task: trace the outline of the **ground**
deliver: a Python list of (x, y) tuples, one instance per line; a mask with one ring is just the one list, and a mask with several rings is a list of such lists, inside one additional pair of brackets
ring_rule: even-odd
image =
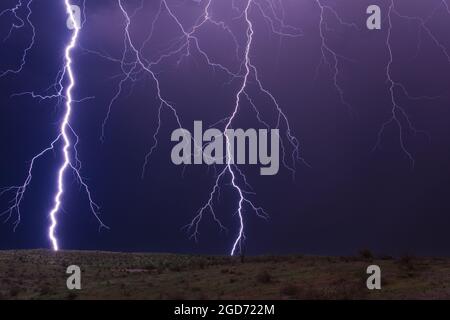
[[(367, 250), (354, 257), (325, 257), (296, 255), (286, 256), (267, 256), (236, 258), (216, 256), (201, 256), (166, 254), (94, 252), (88, 251), (62, 251), (57, 253), (45, 250), (22, 250), (18, 251), (0, 251), (0, 299), (450, 299), (450, 258), (421, 258), (409, 256), (394, 258), (387, 256), (376, 258)], [(372, 264), (380, 265), (382, 274), (382, 290), (369, 291), (366, 286), (366, 267)], [(80, 266), (82, 274), (82, 291), (69, 291), (66, 286), (67, 275), (66, 270), (68, 266), (74, 264)]]

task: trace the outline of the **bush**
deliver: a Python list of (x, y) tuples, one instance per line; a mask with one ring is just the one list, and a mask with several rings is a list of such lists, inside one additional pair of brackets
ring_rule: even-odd
[(170, 265), (168, 269), (173, 272), (178, 272), (182, 271), (181, 267), (178, 265)]
[(368, 249), (363, 249), (362, 251), (361, 249), (359, 253), (360, 257), (361, 257), (366, 260), (373, 260), (374, 256), (372, 252)]
[(67, 294), (66, 298), (69, 300), (75, 300), (77, 298), (77, 294), (75, 292), (71, 292)]
[(414, 262), (413, 264), (414, 257), (410, 255), (405, 255), (401, 257), (400, 256), (399, 263), (400, 267), (405, 269), (409, 271), (411, 271), (415, 269), (414, 266)]
[(270, 283), (272, 279), (272, 276), (265, 270), (260, 272), (256, 275), (256, 278), (257, 282), (262, 283)]
[(147, 271), (152, 271), (158, 268), (154, 265), (152, 264), (148, 264), (150, 265), (146, 265), (145, 268)]
[(288, 284), (280, 289), (280, 294), (283, 295), (291, 297), (294, 297), (298, 295), (300, 290), (299, 291), (299, 287), (291, 284)]
[(21, 290), (17, 287), (12, 287), (14, 288), (11, 288), (9, 293), (11, 297), (17, 297), (20, 291)]
[(49, 285), (45, 285), (41, 287), (40, 290), (40, 295), (49, 295), (51, 293), (51, 289)]
[(205, 269), (206, 265), (207, 267), (207, 263), (206, 261), (202, 259), (203, 260), (199, 260), (197, 264), (198, 268), (201, 269)]

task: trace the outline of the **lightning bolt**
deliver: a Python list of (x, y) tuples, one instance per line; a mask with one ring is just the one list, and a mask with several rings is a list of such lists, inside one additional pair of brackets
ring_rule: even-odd
[(341, 72), (339, 67), (342, 60), (352, 62), (352, 60), (338, 53), (329, 46), (326, 33), (331, 30), (328, 25), (326, 18), (327, 11), (332, 14), (340, 25), (342, 26), (359, 30), (357, 24), (345, 22), (339, 15), (336, 10), (329, 6), (322, 4), (321, 0), (314, 0), (320, 11), (319, 18), (319, 34), (321, 42), (321, 57), (316, 74), (324, 63), (332, 70), (333, 85), (339, 96), (341, 104), (345, 106), (351, 114), (352, 110), (352, 106), (346, 101), (344, 91), (339, 81), (340, 74)]
[[(31, 20), (32, 11), (31, 6), (33, 4), (33, 0), (29, 0), (26, 6), (27, 12), (26, 17), (23, 19), (18, 15), (17, 11), (21, 9), (23, 6), (22, 0), (19, 0), (14, 8), (9, 8), (4, 10), (0, 13), (0, 17), (6, 14), (11, 14), (20, 24), (13, 23), (8, 34), (4, 40), (5, 42), (10, 38), (14, 31), (21, 29), (25, 27), (27, 23), (31, 30), (31, 37), (29, 42), (22, 54), (20, 64), (15, 68), (8, 69), (2, 72), (0, 70), (0, 78), (10, 74), (19, 74), (22, 70), (26, 63), (27, 56), (29, 52), (33, 47), (35, 43), (36, 31), (34, 26)], [(24, 19), (27, 21), (25, 23)]]
[[(239, 112), (243, 100), (247, 101), (254, 110), (258, 121), (266, 127), (270, 127), (267, 122), (263, 120), (259, 111), (248, 91), (252, 80), (259, 92), (268, 97), (278, 114), (275, 128), (286, 127), (285, 139), (281, 139), (282, 157), (283, 165), (294, 174), (296, 161), (304, 161), (299, 154), (299, 143), (293, 134), (287, 116), (272, 93), (264, 87), (260, 79), (257, 67), (252, 63), (250, 58), (254, 32), (250, 11), (253, 8), (260, 13), (273, 33), (280, 37), (294, 38), (302, 36), (302, 31), (298, 28), (286, 24), (283, 19), (283, 10), (280, 17), (271, 1), (246, 1), (245, 6), (240, 8), (235, 2), (232, 7), (238, 14), (234, 19), (242, 19), (247, 26), (245, 31), (246, 41), (243, 49), (240, 47), (238, 39), (230, 27), (223, 22), (215, 19), (211, 11), (213, 0), (206, 1), (202, 13), (191, 28), (187, 28), (183, 25), (166, 0), (161, 0), (155, 16), (151, 23), (151, 29), (148, 36), (140, 46), (135, 43), (130, 32), (130, 26), (134, 17), (143, 7), (142, 3), (132, 12), (128, 12), (122, 0), (118, 0), (118, 5), (125, 19), (124, 36), (124, 49), (121, 58), (115, 58), (95, 50), (85, 49), (85, 51), (114, 63), (120, 64), (122, 75), (115, 94), (108, 105), (106, 116), (102, 124), (101, 141), (105, 139), (105, 130), (112, 111), (112, 107), (122, 93), (124, 84), (129, 81), (135, 84), (141, 71), (150, 76), (156, 87), (157, 98), (159, 102), (157, 127), (153, 135), (153, 142), (148, 153), (145, 158), (141, 177), (145, 177), (145, 171), (149, 164), (150, 159), (158, 144), (157, 136), (161, 127), (161, 113), (163, 108), (168, 108), (174, 117), (179, 127), (182, 128), (182, 120), (175, 107), (164, 95), (158, 75), (152, 69), (167, 59), (178, 56), (177, 64), (190, 57), (195, 53), (199, 54), (207, 65), (213, 69), (222, 72), (230, 78), (230, 82), (235, 81), (241, 81), (235, 96), (235, 103), (231, 114), (215, 124), (223, 123), (227, 150), (230, 151), (231, 145), (229, 138), (225, 133), (230, 129)], [(214, 209), (215, 198), (220, 192), (221, 187), (228, 179), (237, 196), (237, 213), (239, 228), (230, 252), (232, 256), (240, 249), (245, 238), (245, 229), (244, 209), (247, 207), (262, 218), (267, 219), (268, 215), (264, 209), (256, 205), (249, 198), (253, 193), (242, 187), (241, 182), (247, 187), (251, 188), (244, 173), (227, 157), (225, 166), (216, 176), (214, 185), (205, 204), (201, 207), (191, 222), (186, 227), (191, 233), (191, 237), (197, 239), (199, 232), (199, 225), (203, 217), (208, 211), (221, 230), (227, 230), (217, 215)], [(196, 33), (208, 24), (221, 28), (232, 40), (235, 45), (235, 55), (239, 58), (239, 53), (243, 51), (243, 58), (237, 71), (213, 60), (201, 46)], [(164, 12), (168, 15), (180, 31), (180, 36), (175, 39), (152, 60), (146, 59), (142, 52), (147, 43), (152, 39), (156, 22)], [(194, 153), (202, 153), (202, 146), (194, 144)], [(289, 160), (286, 153), (288, 148), (293, 151)], [(130, 61), (129, 52), (133, 53)]]
[(212, 197), (213, 197), (221, 178), (227, 173), (231, 176), (231, 184), (238, 194), (238, 204), (237, 213), (239, 220), (239, 228), (237, 236), (232, 246), (230, 254), (234, 255), (238, 247), (241, 248), (245, 235), (244, 231), (245, 225), (244, 226), (243, 207), (245, 202), (258, 212), (266, 213), (262, 208), (256, 208), (251, 201), (246, 198), (242, 189), (237, 181), (236, 174), (233, 168), (233, 161), (230, 156), (233, 154), (231, 148), (230, 137), (226, 132), (232, 125), (232, 123), (238, 113), (242, 97), (247, 86), (252, 67), (249, 57), (254, 33), (253, 25), (249, 17), (249, 12), (252, 2), (253, 1), (249, 0), (243, 12), (243, 15), (247, 25), (247, 30), (246, 32), (247, 40), (244, 57), (245, 61), (244, 64), (245, 72), (242, 83), (239, 90), (236, 95), (235, 99), (236, 103), (232, 114), (228, 119), (223, 132), (225, 136), (227, 152), (225, 169), (221, 172), (217, 178), (216, 183), (210, 195), (207, 205), (201, 208), (198, 216), (194, 218), (192, 225), (195, 221), (196, 227), (195, 233), (198, 233), (198, 223), (200, 222), (203, 211), (209, 208), (214, 216), (214, 211), (212, 205)]
[[(0, 196), (12, 192), (14, 193), (11, 206), (0, 215), (5, 216), (7, 222), (16, 212), (17, 218), (13, 223), (15, 231), (21, 221), (21, 213), (20, 208), (26, 192), (32, 181), (32, 173), (37, 160), (38, 160), (50, 151), (55, 151), (58, 143), (63, 143), (61, 151), (63, 156), (63, 162), (58, 170), (57, 177), (57, 191), (53, 198), (54, 204), (49, 213), (50, 223), (48, 231), (48, 237), (54, 251), (58, 251), (60, 247), (58, 239), (56, 235), (56, 228), (58, 224), (58, 214), (61, 209), (62, 203), (62, 199), (65, 189), (64, 179), (68, 169), (72, 169), (77, 180), (84, 189), (88, 199), (91, 211), (99, 223), (100, 228), (108, 228), (102, 221), (99, 216), (99, 207), (94, 201), (89, 188), (80, 174), (81, 166), (81, 162), (78, 157), (77, 146), (79, 139), (77, 135), (71, 126), (70, 121), (73, 109), (73, 104), (78, 101), (73, 99), (72, 92), (75, 85), (75, 78), (72, 66), (72, 51), (76, 47), (79, 34), (81, 27), (75, 18), (70, 0), (64, 0), (66, 12), (73, 27), (72, 35), (69, 42), (65, 48), (65, 61), (63, 70), (58, 73), (56, 84), (50, 86), (57, 89), (55, 94), (49, 95), (36, 94), (33, 92), (26, 92), (13, 95), (14, 96), (26, 95), (43, 100), (55, 98), (65, 100), (65, 110), (63, 118), (60, 125), (59, 133), (49, 146), (41, 151), (33, 157), (28, 168), (28, 173), (24, 183), (22, 185), (5, 188), (1, 190)], [(32, 0), (27, 3), (28, 12), (26, 20), (27, 20), (33, 31), (31, 44), (26, 48), (22, 58), (21, 63), (18, 68), (5, 71), (0, 76), (1, 77), (11, 73), (17, 74), (21, 72), (26, 63), (26, 59), (28, 52), (34, 44), (35, 34), (35, 29), (30, 19), (32, 13), (31, 6)], [(20, 0), (17, 6), (2, 12), (10, 12), (17, 16), (15, 11), (23, 5)], [(64, 83), (65, 79), (69, 82), (65, 87)], [(76, 143), (71, 142), (73, 137)]]
[[(102, 141), (104, 138), (106, 125), (111, 113), (111, 107), (121, 94), (123, 84), (128, 81), (135, 82), (141, 70), (150, 74), (157, 87), (158, 98), (160, 102), (158, 110), (157, 127), (153, 135), (153, 143), (145, 159), (142, 172), (143, 178), (151, 156), (157, 147), (158, 141), (157, 137), (161, 127), (161, 113), (163, 107), (168, 107), (181, 128), (181, 119), (174, 106), (161, 93), (161, 86), (156, 73), (151, 69), (167, 59), (178, 56), (178, 64), (196, 53), (200, 55), (208, 66), (229, 76), (230, 81), (241, 81), (235, 96), (235, 104), (230, 115), (213, 125), (224, 123), (223, 132), (226, 138), (226, 145), (229, 152), (230, 142), (225, 130), (232, 128), (233, 122), (238, 116), (240, 109), (245, 101), (254, 109), (257, 120), (267, 128), (271, 127), (263, 118), (248, 89), (252, 86), (256, 86), (260, 93), (269, 98), (278, 115), (275, 128), (286, 127), (284, 139), (281, 139), (282, 163), (295, 176), (295, 164), (299, 161), (307, 165), (306, 161), (300, 157), (298, 141), (293, 134), (287, 117), (274, 95), (262, 85), (258, 69), (251, 61), (251, 54), (254, 32), (252, 16), (258, 13), (266, 23), (270, 31), (281, 38), (295, 38), (303, 36), (303, 31), (284, 22), (284, 8), (281, 2), (266, 0), (232, 1), (231, 5), (236, 15), (235, 20), (242, 19), (247, 27), (245, 31), (246, 42), (242, 49), (232, 29), (223, 22), (215, 19), (211, 11), (213, 4), (212, 0), (205, 1), (202, 13), (191, 27), (187, 28), (183, 25), (166, 0), (161, 0), (158, 10), (151, 23), (151, 31), (141, 46), (134, 45), (129, 30), (133, 16), (143, 8), (142, 4), (129, 15), (120, 0), (119, 5), (126, 19), (123, 56), (119, 59), (91, 50), (86, 50), (112, 62), (120, 63), (123, 75), (117, 90), (108, 107), (108, 111), (102, 126)], [(263, 208), (256, 206), (249, 198), (253, 193), (247, 190), (251, 188), (244, 173), (226, 157), (226, 165), (217, 175), (207, 200), (187, 227), (191, 232), (191, 236), (197, 240), (200, 224), (205, 214), (209, 212), (221, 230), (228, 230), (216, 214), (215, 203), (219, 196), (221, 188), (229, 180), (230, 184), (237, 196), (236, 211), (239, 227), (230, 252), (232, 256), (242, 249), (242, 244), (245, 239), (245, 211), (246, 207), (261, 217), (267, 219), (268, 215)], [(328, 19), (331, 18), (343, 27), (361, 31), (357, 24), (344, 21), (335, 9), (321, 0), (313, 0), (319, 10), (319, 21), (318, 25), (321, 57), (317, 70), (317, 74), (322, 65), (327, 65), (332, 73), (333, 85), (341, 102), (351, 113), (352, 107), (346, 99), (344, 89), (340, 82), (342, 63), (355, 61), (342, 55), (331, 47), (328, 35), (331, 30)], [(392, 14), (395, 14), (393, 0), (389, 10), (389, 29), (386, 43), (389, 53), (389, 61), (386, 68), (386, 76), (388, 81), (392, 107), (392, 116), (381, 126), (376, 147), (380, 145), (382, 135), (386, 127), (394, 123), (399, 127), (401, 148), (413, 163), (413, 157), (405, 146), (401, 116), (406, 122), (409, 129), (416, 133), (426, 133), (415, 128), (404, 109), (397, 103), (395, 90), (399, 89), (411, 99), (434, 99), (438, 97), (415, 97), (409, 94), (405, 86), (393, 79), (391, 70), (393, 59), (391, 44)], [(235, 46), (234, 52), (237, 58), (243, 51), (243, 57), (236, 70), (216, 62), (201, 47), (197, 32), (209, 24), (222, 28), (232, 39)], [(163, 14), (167, 14), (180, 30), (180, 36), (169, 43), (168, 47), (160, 51), (152, 61), (144, 58), (143, 49), (153, 36), (156, 22)], [(448, 58), (448, 52), (426, 25), (427, 20), (407, 17), (419, 21), (421, 27), (432, 39)], [(127, 52), (130, 48), (136, 57), (131, 61), (126, 61)], [(289, 147), (292, 151), (289, 161), (286, 152)], [(195, 152), (201, 152), (201, 146), (195, 146)], [(442, 1), (442, 5), (449, 11), (447, 3)]]
[(65, 114), (60, 127), (60, 136), (62, 137), (64, 145), (62, 150), (64, 159), (63, 163), (58, 172), (58, 190), (54, 198), (54, 205), (49, 214), (51, 220), (51, 224), (49, 228), (48, 235), (52, 243), (53, 248), (56, 252), (59, 248), (58, 241), (55, 234), (55, 230), (57, 225), (57, 215), (60, 210), (61, 204), (61, 198), (64, 192), (64, 178), (67, 168), (71, 165), (69, 149), (71, 148), (71, 141), (68, 132), (69, 123), (72, 112), (72, 90), (75, 85), (75, 81), (72, 66), (71, 52), (75, 48), (80, 30), (79, 22), (75, 18), (71, 6), (70, 0), (65, 0), (66, 11), (73, 26), (73, 33), (69, 44), (65, 49), (65, 68), (69, 80), (69, 84), (66, 88), (66, 101), (65, 105), (66, 107)]
[[(437, 5), (429, 16), (425, 19), (418, 17), (412, 17), (399, 13), (394, 3), (394, 0), (390, 0), (387, 17), (388, 24), (388, 28), (386, 40), (386, 46), (388, 53), (388, 61), (385, 69), (391, 105), (390, 115), (380, 128), (374, 150), (380, 147), (381, 142), (384, 132), (388, 126), (393, 125), (397, 126), (398, 132), (399, 144), (402, 151), (408, 159), (412, 168), (415, 166), (415, 159), (413, 155), (406, 145), (405, 134), (408, 131), (416, 135), (423, 134), (429, 138), (429, 134), (426, 131), (417, 129), (414, 125), (410, 117), (403, 106), (399, 104), (397, 93), (400, 92), (409, 100), (433, 100), (441, 98), (443, 96), (415, 96), (411, 95), (403, 83), (396, 81), (392, 73), (392, 68), (394, 61), (392, 46), (392, 41), (393, 19), (394, 15), (400, 18), (417, 22), (419, 27), (419, 37), (422, 30), (426, 33), (450, 63), (450, 56), (445, 46), (440, 42), (427, 25), (427, 23), (435, 14), (442, 5), (450, 15), (447, 3), (443, 0)], [(418, 44), (418, 49), (420, 49), (420, 40)]]

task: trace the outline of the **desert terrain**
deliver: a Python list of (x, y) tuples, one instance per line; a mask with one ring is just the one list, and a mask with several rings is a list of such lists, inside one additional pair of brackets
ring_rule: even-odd
[[(168, 254), (95, 252), (91, 251), (68, 251), (54, 252), (46, 250), (20, 250), (16, 251), (0, 251), (0, 299), (215, 299), (414, 299), (450, 299), (450, 258), (434, 258), (375, 256), (367, 249), (352, 257), (329, 257), (294, 255), (286, 256), (264, 256), (246, 257), (200, 256)], [(372, 264), (380, 265), (382, 272), (382, 290), (368, 290), (366, 286), (366, 267)], [(81, 290), (67, 290), (66, 281), (70, 275), (66, 274), (66, 268), (71, 265), (78, 265), (81, 269)]]

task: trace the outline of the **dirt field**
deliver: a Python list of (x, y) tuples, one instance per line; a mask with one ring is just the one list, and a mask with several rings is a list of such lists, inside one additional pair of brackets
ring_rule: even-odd
[[(0, 251), (0, 299), (450, 299), (450, 259), (402, 257), (394, 259), (390, 257), (373, 258), (368, 251), (356, 257), (275, 256), (246, 257), (243, 262), (239, 258), (161, 254), (120, 253), (79, 251), (53, 252), (45, 250), (32, 250), (28, 251)], [(382, 272), (382, 290), (370, 291), (366, 288), (366, 267), (371, 264), (380, 265)], [(82, 291), (69, 291), (66, 286), (66, 267), (74, 264), (80, 266), (82, 271)]]

